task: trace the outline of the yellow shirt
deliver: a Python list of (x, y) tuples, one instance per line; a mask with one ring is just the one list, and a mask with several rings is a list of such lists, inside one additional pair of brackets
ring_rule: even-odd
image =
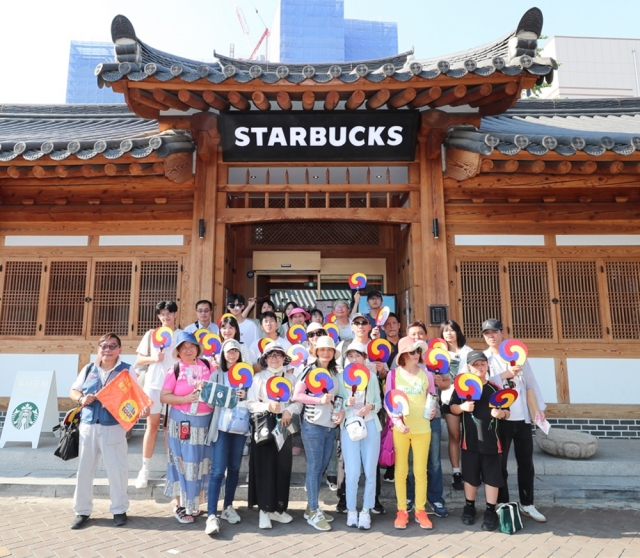
[(412, 375), (401, 368), (397, 368), (395, 372), (395, 388), (405, 393), (408, 398), (410, 411), (408, 416), (403, 417), (405, 425), (409, 427), (412, 434), (423, 434), (431, 431), (429, 420), (423, 417), (429, 385), (429, 381), (424, 371), (420, 370), (416, 375)]

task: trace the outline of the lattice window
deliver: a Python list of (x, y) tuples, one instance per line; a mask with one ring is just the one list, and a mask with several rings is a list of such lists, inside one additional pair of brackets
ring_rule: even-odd
[(541, 338), (546, 339), (553, 338), (553, 329), (550, 298), (548, 266), (547, 262), (508, 262), (511, 310), (511, 320), (513, 328), (513, 338)]
[(0, 315), (0, 335), (35, 335), (37, 330), (38, 307), (43, 265), (42, 261), (7, 261), (6, 266), (4, 286), (2, 297), (2, 311)]
[(286, 222), (257, 224), (251, 226), (251, 245), (304, 245), (308, 246), (319, 245), (360, 245), (375, 246), (380, 244), (379, 226), (374, 224), (355, 222), (320, 222), (307, 221), (303, 222)]
[(499, 265), (499, 261), (466, 261), (460, 263), (462, 305), (464, 329), (466, 335), (471, 338), (478, 338), (482, 337), (481, 325), (484, 320), (491, 318), (502, 319)]
[(178, 261), (141, 261), (140, 291), (139, 295), (138, 314), (137, 334), (142, 335), (148, 330), (159, 326), (155, 311), (155, 307), (159, 301), (176, 300), (177, 296), (178, 276)]
[(88, 261), (53, 261), (50, 266), (50, 272), (45, 325), (45, 335), (64, 335), (75, 336), (82, 335), (84, 318)]
[(562, 338), (567, 339), (602, 339), (602, 328), (600, 312), (596, 262), (592, 261), (570, 261), (568, 262), (557, 262), (557, 267)]
[(606, 269), (609, 303), (611, 317), (612, 335), (613, 339), (640, 339), (640, 262), (606, 262)]
[(129, 320), (132, 282), (132, 261), (96, 261), (95, 266), (93, 301), (93, 311), (90, 335), (99, 336), (110, 331), (122, 336), (127, 336), (129, 332)]

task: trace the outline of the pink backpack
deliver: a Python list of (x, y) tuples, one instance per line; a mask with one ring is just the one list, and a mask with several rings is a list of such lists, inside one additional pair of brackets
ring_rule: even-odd
[[(393, 466), (395, 462), (395, 451), (393, 443), (393, 433), (391, 420), (388, 416), (386, 422), (381, 433), (381, 440), (379, 460), (379, 464), (386, 467)], [(395, 389), (395, 370), (390, 372), (388, 381), (391, 381), (391, 389)]]

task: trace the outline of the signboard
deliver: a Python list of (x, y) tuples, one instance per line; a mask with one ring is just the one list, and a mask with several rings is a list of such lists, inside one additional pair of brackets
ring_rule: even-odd
[(38, 448), (41, 431), (51, 432), (53, 427), (59, 424), (56, 381), (54, 371), (44, 372), (17, 372), (0, 440), (0, 448), (4, 447), (7, 442), (31, 442), (33, 448)]
[(239, 112), (221, 113), (219, 117), (224, 162), (277, 162), (300, 161), (342, 162), (357, 161), (413, 161), (415, 157), (415, 146), (419, 111), (363, 111), (332, 112), (314, 111), (260, 113), (252, 112)]

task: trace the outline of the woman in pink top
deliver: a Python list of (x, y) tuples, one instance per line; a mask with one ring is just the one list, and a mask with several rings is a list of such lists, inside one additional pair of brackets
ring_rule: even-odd
[(167, 371), (161, 394), (161, 402), (170, 405), (167, 433), (168, 456), (167, 479), (164, 494), (177, 499), (173, 514), (180, 523), (193, 523), (194, 519), (192, 514), (198, 510), (201, 491), (207, 488), (209, 478), (211, 449), (205, 443), (213, 409), (207, 404), (199, 401), (200, 390), (204, 382), (210, 379), (211, 373), (208, 362), (200, 358), (201, 347), (192, 333), (180, 331), (177, 336), (174, 357), (180, 361)]

